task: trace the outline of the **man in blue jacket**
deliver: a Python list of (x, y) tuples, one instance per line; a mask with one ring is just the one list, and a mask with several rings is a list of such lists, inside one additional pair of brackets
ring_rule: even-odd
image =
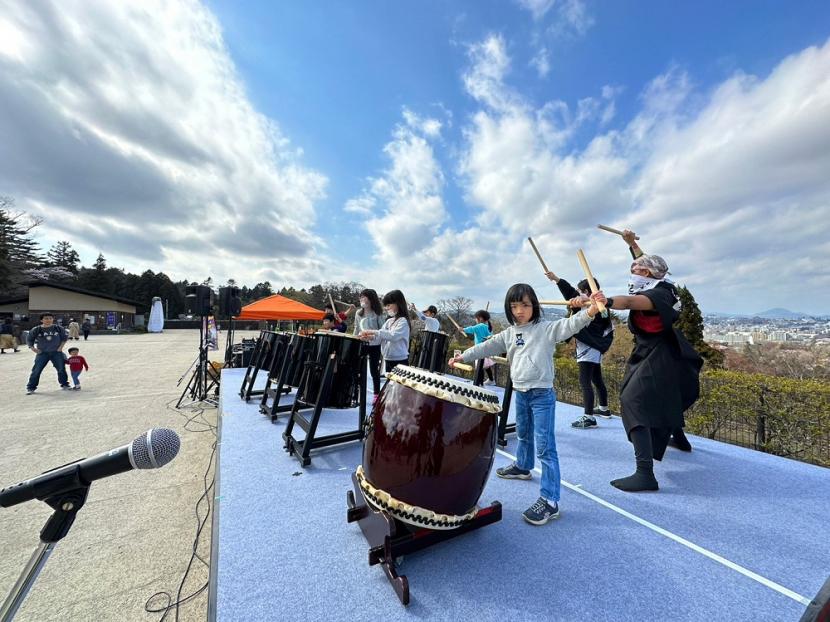
[(41, 316), (41, 324), (29, 331), (27, 343), (30, 349), (36, 354), (34, 364), (27, 385), (27, 395), (33, 394), (37, 388), (42, 371), (50, 361), (58, 372), (58, 380), (62, 389), (69, 389), (70, 387), (65, 367), (65, 357), (63, 349), (68, 339), (67, 333), (63, 327), (54, 324), (54, 317), (52, 313), (44, 312)]

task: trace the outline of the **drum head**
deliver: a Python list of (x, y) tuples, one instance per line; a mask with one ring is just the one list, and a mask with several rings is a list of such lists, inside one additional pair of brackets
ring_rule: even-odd
[(387, 376), (389, 380), (409, 387), (419, 392), (478, 410), (498, 414), (501, 410), (501, 404), (497, 393), (457, 379), (452, 377), (405, 365), (397, 365)]

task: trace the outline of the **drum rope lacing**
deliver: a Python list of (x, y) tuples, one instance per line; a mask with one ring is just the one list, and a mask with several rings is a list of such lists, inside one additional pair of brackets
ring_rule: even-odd
[(399, 365), (386, 375), (391, 380), (429, 395), (476, 409), (488, 412), (498, 413), (502, 410), (498, 395), (491, 391), (449, 379), (443, 376), (408, 366)]
[(371, 504), (380, 509), (388, 512), (396, 518), (411, 524), (415, 524), (434, 529), (454, 529), (475, 518), (479, 508), (475, 507), (465, 515), (455, 515), (439, 514), (423, 508), (406, 503), (394, 498), (385, 491), (376, 488), (366, 479), (362, 465), (358, 465), (355, 475), (364, 495)]

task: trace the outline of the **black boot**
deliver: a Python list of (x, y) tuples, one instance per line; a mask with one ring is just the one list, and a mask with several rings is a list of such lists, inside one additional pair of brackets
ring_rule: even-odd
[(672, 430), (672, 434), (669, 443), (673, 446), (683, 451), (688, 452), (692, 451), (692, 447), (682, 428), (676, 428)]
[(611, 485), (621, 490), (628, 492), (651, 491), (657, 491), (659, 488), (658, 483), (653, 473), (653, 468), (638, 464), (635, 473), (627, 477), (618, 479), (611, 481)]

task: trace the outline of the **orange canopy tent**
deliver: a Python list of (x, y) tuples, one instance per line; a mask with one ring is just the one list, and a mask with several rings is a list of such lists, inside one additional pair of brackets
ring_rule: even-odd
[(240, 315), (234, 319), (241, 320), (322, 320), (324, 312), (280, 295), (276, 294), (256, 301), (243, 307)]

